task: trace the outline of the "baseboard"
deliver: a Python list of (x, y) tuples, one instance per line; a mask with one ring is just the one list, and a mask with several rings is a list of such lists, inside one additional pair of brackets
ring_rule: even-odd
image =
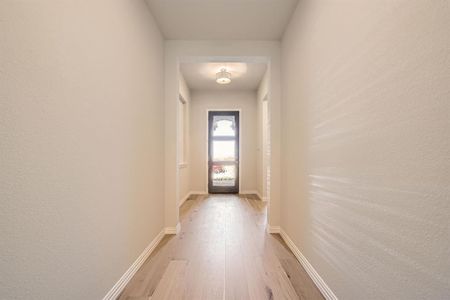
[(182, 206), (187, 199), (193, 195), (207, 195), (208, 193), (204, 191), (192, 191), (188, 192), (186, 196), (180, 201), (179, 206), (180, 207)]
[(184, 198), (183, 197), (179, 203), (179, 207), (181, 207), (188, 198), (189, 200), (189, 198), (192, 194), (192, 192), (188, 192), (186, 196)]
[(306, 258), (297, 247), (287, 234), (283, 229), (279, 228), (279, 232), (281, 236), (300, 263), (313, 281), (324, 297), (325, 299), (330, 300), (338, 300), (337, 296), (336, 296), (314, 268), (309, 262)]
[(166, 227), (164, 231), (166, 233), (164, 234), (171, 235), (175, 235), (179, 233), (181, 229), (181, 226), (179, 222), (176, 226), (177, 227)]
[(260, 193), (257, 191), (256, 192), (257, 197), (258, 196), (260, 200), (265, 201), (264, 198), (265, 197), (262, 197)]
[(255, 194), (259, 196), (259, 193), (255, 190), (243, 190), (238, 192), (240, 193), (238, 194)]
[(206, 195), (209, 193), (206, 191), (192, 191), (191, 190), (190, 195)]
[(260, 193), (258, 191), (254, 190), (247, 190), (243, 191), (240, 191), (240, 194), (253, 194), (258, 196), (260, 200), (265, 201), (267, 201), (267, 198), (266, 197), (262, 197)]
[(164, 230), (162, 230), (150, 243), (139, 256), (130, 267), (116, 283), (106, 295), (102, 300), (115, 300), (120, 294), (131, 279), (158, 245), (164, 236)]
[(281, 230), (280, 226), (272, 226), (268, 224), (267, 225), (267, 232), (271, 234), (278, 233), (282, 232), (281, 231)]

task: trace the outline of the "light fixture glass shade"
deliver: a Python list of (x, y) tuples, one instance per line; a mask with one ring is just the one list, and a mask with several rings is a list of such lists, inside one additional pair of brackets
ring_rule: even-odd
[(229, 84), (231, 81), (231, 73), (227, 72), (226, 69), (222, 68), (220, 72), (216, 73), (216, 82), (219, 84)]

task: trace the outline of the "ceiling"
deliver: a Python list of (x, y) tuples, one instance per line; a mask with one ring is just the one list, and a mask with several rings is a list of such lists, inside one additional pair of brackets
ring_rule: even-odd
[(299, 0), (147, 0), (153, 15), (166, 39), (214, 40), (279, 40)]
[[(258, 87), (264, 75), (267, 68), (267, 65), (263, 63), (182, 63), (180, 66), (180, 70), (187, 84), (191, 90), (256, 90)], [(217, 72), (219, 72), (222, 68), (226, 68), (227, 71), (231, 73), (231, 83), (226, 85), (217, 84), (215, 81)]]

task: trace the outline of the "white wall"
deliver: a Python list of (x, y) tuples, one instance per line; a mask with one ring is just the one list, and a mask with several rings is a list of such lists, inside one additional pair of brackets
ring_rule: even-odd
[[(187, 197), (191, 191), (190, 186), (190, 174), (189, 151), (189, 145), (190, 141), (189, 132), (190, 132), (189, 127), (189, 117), (190, 113), (191, 93), (181, 72), (179, 74), (179, 93), (183, 98), (187, 102), (184, 104), (185, 108), (184, 116), (180, 116), (180, 112), (179, 110), (178, 122), (179, 128), (178, 132), (179, 136), (178, 142), (179, 144), (178, 163), (179, 169), (179, 182), (180, 186), (179, 201), (178, 203), (181, 204)], [(185, 140), (182, 140), (183, 136)], [(181, 144), (185, 144), (182, 147)], [(182, 151), (185, 154), (181, 154)]]
[(282, 226), (301, 251), (340, 299), (446, 299), (450, 296), (449, 188), (450, 178), (450, 60), (450, 8), (447, 0), (373, 1), (348, 0), (344, 1), (305, 0), (297, 9), (282, 42), (282, 76), (283, 80), (282, 125)]
[(240, 164), (241, 166), (240, 191), (243, 192), (249, 191), (254, 192), (257, 184), (256, 179), (257, 147), (257, 128), (256, 93), (252, 91), (194, 91), (192, 95), (190, 122), (190, 157), (191, 167), (191, 191), (208, 192), (207, 179), (207, 128), (208, 124), (207, 113), (208, 110), (222, 110), (226, 109), (235, 110), (240, 109), (240, 129), (241, 133), (240, 142)]
[(268, 201), (268, 179), (270, 183), (270, 178), (267, 177), (268, 174), (267, 169), (270, 162), (270, 157), (268, 157), (268, 151), (270, 146), (268, 142), (269, 137), (266, 131), (270, 132), (268, 116), (264, 111), (264, 101), (267, 101), (267, 105), (270, 105), (269, 95), (270, 87), (270, 70), (267, 70), (259, 85), (257, 92), (257, 150), (257, 190), (262, 199), (263, 200)]
[(0, 242), (0, 299), (101, 299), (163, 228), (163, 116), (163, 40), (144, 3), (124, 0), (62, 1), (39, 0), (31, 1), (2, 0), (0, 4)]
[(178, 222), (178, 210), (179, 188), (178, 177), (179, 169), (177, 165), (177, 107), (179, 84), (178, 76), (180, 62), (217, 62), (224, 61), (269, 63), (270, 75), (270, 97), (271, 101), (270, 110), (271, 127), (270, 132), (272, 145), (271, 166), (271, 201), (268, 214), (269, 224), (278, 226), (280, 221), (279, 217), (280, 189), (280, 142), (281, 138), (280, 127), (280, 43), (276, 41), (165, 41), (165, 47), (165, 156), (165, 226), (175, 227)]

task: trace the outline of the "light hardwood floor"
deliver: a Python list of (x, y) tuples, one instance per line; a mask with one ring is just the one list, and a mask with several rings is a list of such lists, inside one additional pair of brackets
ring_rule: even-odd
[(125, 288), (119, 300), (199, 299), (221, 299), (323, 299), (321, 294), (297, 260), (284, 243), (279, 235), (266, 234), (266, 204), (252, 195), (201, 195), (192, 197), (184, 203), (180, 210), (181, 232), (175, 236), (166, 236)]

